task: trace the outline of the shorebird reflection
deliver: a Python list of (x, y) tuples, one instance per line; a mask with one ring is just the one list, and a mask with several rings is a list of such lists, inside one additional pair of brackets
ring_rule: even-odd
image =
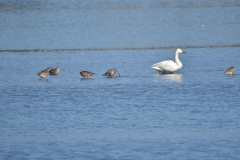
[(39, 80), (43, 81), (47, 81), (49, 80), (45, 78), (41, 78)]
[(60, 75), (58, 74), (49, 74), (52, 76), (60, 77)]
[(108, 77), (104, 77), (111, 80), (116, 80), (119, 79), (113, 76), (110, 77), (106, 76)]
[(80, 78), (81, 81), (92, 80), (95, 78)]

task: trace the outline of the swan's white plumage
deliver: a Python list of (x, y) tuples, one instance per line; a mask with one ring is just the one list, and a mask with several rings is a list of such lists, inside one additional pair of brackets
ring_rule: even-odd
[(163, 61), (155, 64), (150, 68), (152, 68), (158, 71), (163, 73), (164, 74), (174, 73), (175, 72), (181, 69), (182, 68), (182, 64), (179, 59), (178, 56), (179, 53), (186, 53), (181, 49), (180, 48), (176, 50), (175, 57), (175, 62), (171, 60), (169, 60)]
[(177, 63), (173, 62), (175, 61), (169, 60), (165, 60), (167, 61), (164, 61), (157, 63), (152, 66), (152, 68), (158, 70), (160, 72), (167, 72), (171, 73), (175, 72), (181, 68), (175, 64)]

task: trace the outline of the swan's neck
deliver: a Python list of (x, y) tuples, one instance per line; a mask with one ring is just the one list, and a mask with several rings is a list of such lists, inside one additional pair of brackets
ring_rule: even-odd
[(175, 63), (178, 65), (179, 69), (182, 68), (182, 64), (179, 59), (179, 54), (176, 50), (175, 57)]

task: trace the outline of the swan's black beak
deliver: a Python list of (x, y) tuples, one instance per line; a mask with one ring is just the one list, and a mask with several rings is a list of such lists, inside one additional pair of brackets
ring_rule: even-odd
[(186, 53), (184, 50), (182, 53)]

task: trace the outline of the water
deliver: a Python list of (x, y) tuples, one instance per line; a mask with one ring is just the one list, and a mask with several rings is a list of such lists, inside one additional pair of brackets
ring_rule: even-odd
[[(216, 2), (201, 1), (195, 2), (189, 0), (175, 1), (121, 1), (117, 0), (111, 1), (23, 1), (1, 1), (0, 64), (1, 73), (0, 78), (0, 159), (130, 159), (236, 159), (240, 157), (240, 116), (239, 56), (239, 30), (240, 25), (239, 12), (239, 2), (227, 0)], [(176, 48), (181, 46), (187, 54), (180, 54), (180, 58), (184, 67), (173, 75), (160, 75), (150, 68), (152, 64), (164, 60), (173, 59)], [(36, 74), (47, 67), (55, 67), (59, 65), (66, 71), (60, 71), (59, 76), (48, 76), (46, 80), (41, 80)], [(106, 78), (101, 75), (111, 68), (118, 68), (122, 77)], [(80, 68), (97, 73), (87, 80), (82, 78), (79, 73)], [(231, 65), (237, 68), (234, 76), (226, 76), (222, 73)]]

